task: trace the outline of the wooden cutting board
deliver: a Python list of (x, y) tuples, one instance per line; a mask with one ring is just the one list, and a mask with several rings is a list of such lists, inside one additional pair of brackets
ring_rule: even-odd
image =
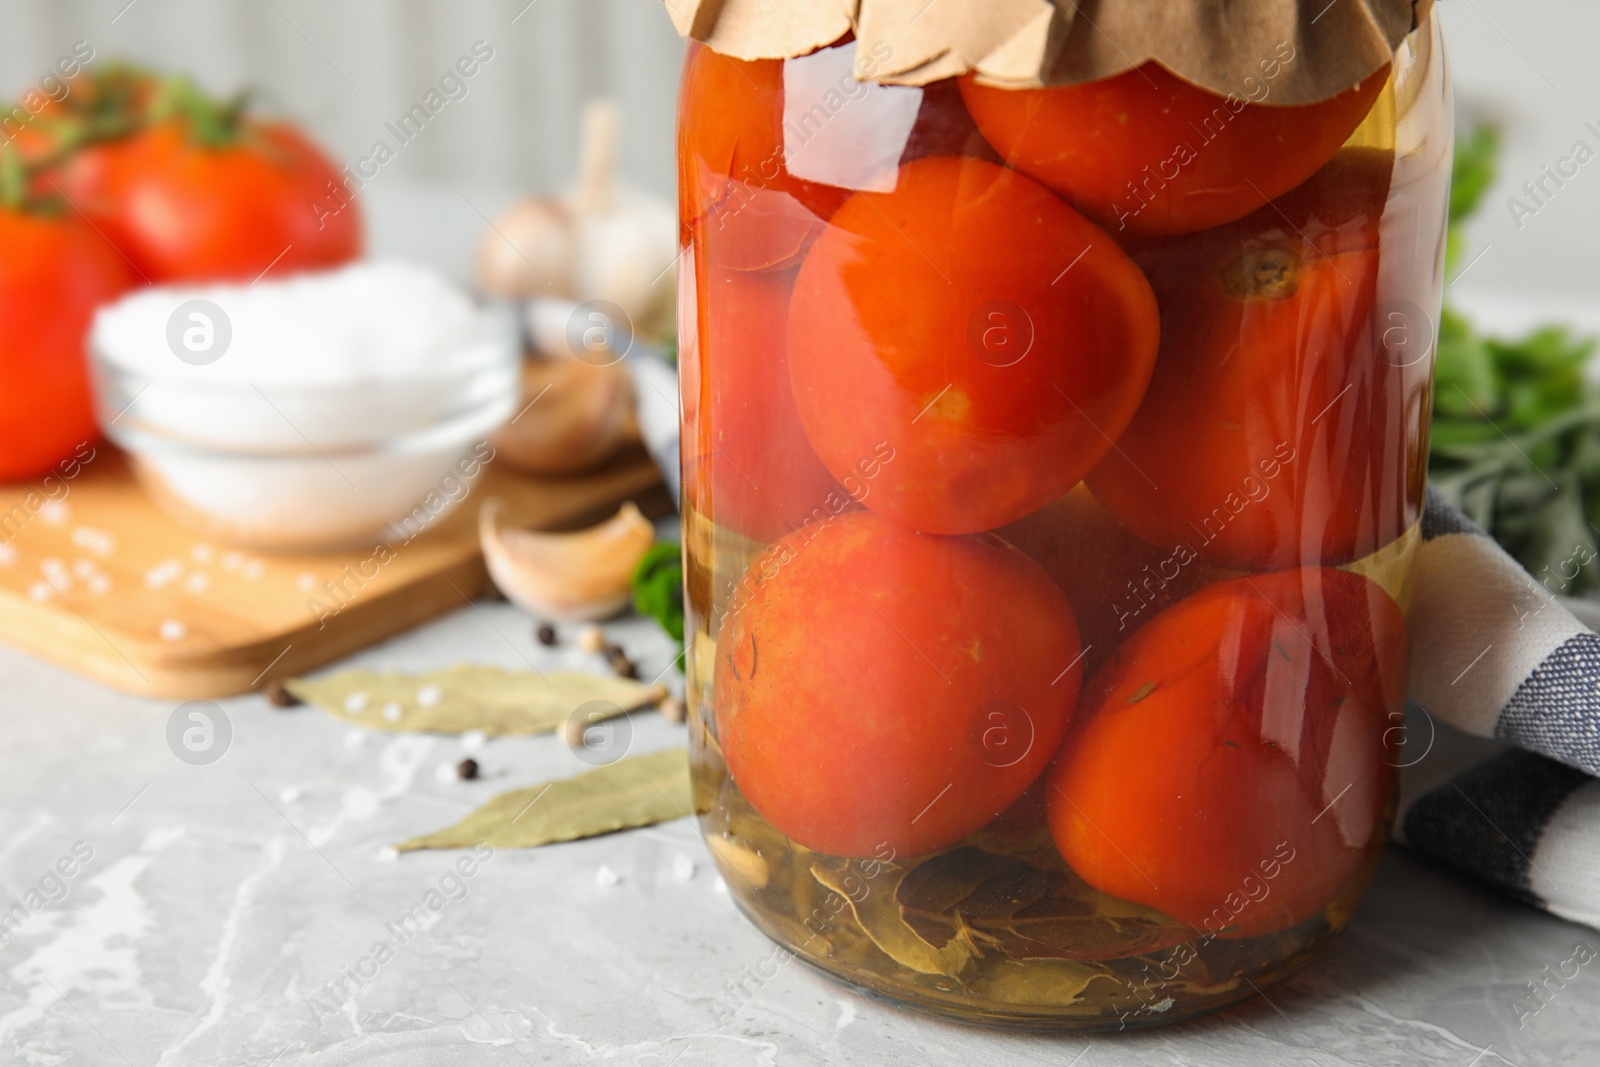
[(566, 480), (536, 480), (491, 464), (456, 510), (406, 544), (394, 544), (386, 561), (372, 549), (313, 555), (277, 555), (235, 548), (198, 535), (156, 509), (117, 450), (100, 444), (96, 457), (70, 482), (49, 484), (57, 499), (49, 500), (39, 484), (0, 485), (0, 641), (122, 691), (154, 697), (184, 699), (228, 696), (262, 686), (271, 678), (303, 673), (469, 602), (488, 585), (477, 536), (477, 506), (492, 495), (507, 500), (509, 521), (530, 527), (560, 529), (597, 521), (631, 498), (650, 515), (663, 515), (671, 507), (654, 463), (637, 447), (596, 471)]

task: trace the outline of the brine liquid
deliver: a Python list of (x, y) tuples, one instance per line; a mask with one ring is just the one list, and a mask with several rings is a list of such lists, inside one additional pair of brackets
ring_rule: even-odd
[[(805, 849), (771, 826), (745, 800), (726, 768), (715, 737), (711, 695), (717, 641), (703, 613), (691, 617), (687, 679), (695, 805), (704, 835), (733, 898), (755, 925), (807, 962), (850, 982), (940, 1013), (1006, 1026), (1120, 1029), (1168, 1023), (1249, 997), (1308, 963), (1347, 922), (1381, 857), (1390, 812), (1358, 872), (1318, 916), (1277, 934), (1240, 940), (1184, 927), (1159, 912), (1100, 893), (1075, 876), (1062, 860), (1038, 811), (1009, 825), (987, 827), (956, 846), (928, 856), (843, 859)], [(766, 546), (717, 530), (692, 510), (685, 514), (690, 587), (707, 594), (717, 575), (741, 575)], [(1241, 911), (1270, 899), (1270, 879), (1240, 890)]]

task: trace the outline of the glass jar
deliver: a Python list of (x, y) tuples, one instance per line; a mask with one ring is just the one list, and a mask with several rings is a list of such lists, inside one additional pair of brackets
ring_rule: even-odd
[(1352, 89), (1308, 106), (1272, 104), (1269, 61), (1244, 96), (1221, 96), (1181, 81), (1154, 62), (1101, 81), (1044, 90), (991, 89), (960, 77), (917, 87), (874, 84), (852, 38), (792, 60), (739, 61), (692, 43), (680, 100), (682, 434), (693, 770), (701, 827), (735, 901), (766, 934), (825, 972), (935, 1014), (1010, 1026), (1118, 1028), (1179, 1020), (1247, 998), (1313, 960), (1348, 921), (1377, 864), (1392, 820), (1406, 667), (1405, 615), (1425, 479), (1433, 335), (1440, 299), (1452, 122), (1440, 38), (1426, 14), (1384, 67)]

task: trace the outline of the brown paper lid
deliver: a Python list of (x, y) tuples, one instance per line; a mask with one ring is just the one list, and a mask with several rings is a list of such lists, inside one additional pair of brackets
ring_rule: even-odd
[(1223, 95), (1253, 96), (1252, 86), (1272, 68), (1269, 103), (1289, 105), (1320, 101), (1352, 87), (1386, 64), (1404, 36), (1427, 17), (1434, 0), (664, 0), (680, 35), (703, 42), (718, 52), (741, 59), (783, 58), (803, 55), (855, 33), (857, 77), (885, 84), (920, 85), (973, 71), (983, 83), (1010, 88), (1071, 84), (1107, 77), (1154, 59), (1181, 78)]

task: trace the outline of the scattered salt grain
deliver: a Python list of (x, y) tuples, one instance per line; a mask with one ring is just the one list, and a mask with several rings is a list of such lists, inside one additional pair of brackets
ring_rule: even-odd
[(722, 895), (728, 895), (728, 887), (724, 878), (719, 875), (715, 880), (713, 887), (715, 893)]
[(401, 706), (397, 703), (390, 702), (384, 705), (381, 712), (384, 719), (389, 722), (399, 722), (403, 717), (404, 712)]
[(344, 744), (347, 749), (355, 750), (362, 748), (366, 740), (366, 735), (363, 731), (357, 730), (351, 730), (344, 736)]
[(435, 770), (435, 780), (440, 784), (447, 784), (461, 780), (456, 765), (448, 763), (442, 763)]
[(177, 560), (169, 559), (161, 562), (147, 572), (145, 576), (145, 584), (152, 589), (159, 589), (178, 579), (183, 574), (183, 565)]
[(54, 591), (48, 583), (41, 581), (36, 581), (29, 586), (28, 595), (31, 599), (37, 602), (42, 602), (50, 598)]
[(46, 558), (40, 562), (40, 571), (44, 578), (53, 585), (59, 588), (71, 587), (72, 579), (69, 569), (61, 560), (54, 558)]
[(95, 574), (88, 581), (88, 587), (92, 594), (102, 595), (110, 591), (112, 587), (112, 582), (110, 578), (103, 574)]
[(280, 790), (279, 797), (282, 803), (289, 805), (295, 804), (304, 797), (305, 793), (304, 789), (298, 786), (287, 786)]
[(671, 874), (676, 881), (689, 881), (694, 877), (696, 870), (696, 864), (689, 856), (678, 854), (673, 857), (671, 868)]
[(186, 578), (184, 584), (186, 589), (193, 593), (203, 593), (209, 586), (209, 577), (203, 572), (192, 572)]
[(350, 694), (346, 697), (343, 703), (344, 710), (348, 713), (355, 714), (362, 712), (369, 703), (369, 697), (367, 693), (358, 691)]
[(241, 552), (235, 550), (231, 550), (224, 553), (221, 558), (221, 564), (224, 570), (233, 571), (239, 570), (243, 565), (245, 558)]
[(116, 538), (109, 532), (95, 528), (79, 526), (72, 531), (71, 540), (74, 545), (102, 558), (110, 556), (114, 552), (116, 545)]
[(464, 750), (468, 752), (476, 752), (482, 750), (487, 740), (487, 734), (481, 730), (470, 730), (461, 734), (460, 741)]
[(73, 575), (78, 578), (86, 580), (94, 575), (97, 569), (93, 561), (82, 558), (78, 558), (73, 561), (71, 568)]
[(209, 563), (214, 559), (215, 553), (214, 547), (207, 543), (200, 542), (192, 545), (191, 555), (195, 562), (203, 564)]
[(244, 566), (242, 570), (244, 577), (251, 580), (257, 580), (264, 574), (265, 566), (261, 560), (257, 559), (251, 559)]
[(49, 525), (62, 525), (70, 519), (71, 512), (69, 507), (64, 502), (58, 501), (52, 501), (45, 504), (38, 513), (40, 518)]
[(15, 563), (17, 556), (14, 546), (8, 543), (0, 542), (0, 565), (11, 566)]
[(297, 576), (296, 583), (299, 590), (303, 592), (312, 592), (316, 587), (316, 579), (315, 575), (309, 572), (303, 572)]
[(434, 685), (422, 686), (417, 692), (415, 699), (418, 704), (423, 707), (432, 707), (438, 704), (442, 695), (441, 687)]
[(393, 862), (398, 859), (399, 853), (395, 847), (391, 846), (384, 846), (379, 849), (376, 854), (376, 859), (381, 862)]
[(601, 865), (596, 872), (596, 883), (599, 888), (606, 889), (615, 887), (620, 883), (621, 879), (618, 873), (607, 865)]
[(189, 633), (188, 627), (182, 621), (174, 619), (167, 619), (160, 624), (159, 633), (164, 640), (175, 642), (183, 640)]

